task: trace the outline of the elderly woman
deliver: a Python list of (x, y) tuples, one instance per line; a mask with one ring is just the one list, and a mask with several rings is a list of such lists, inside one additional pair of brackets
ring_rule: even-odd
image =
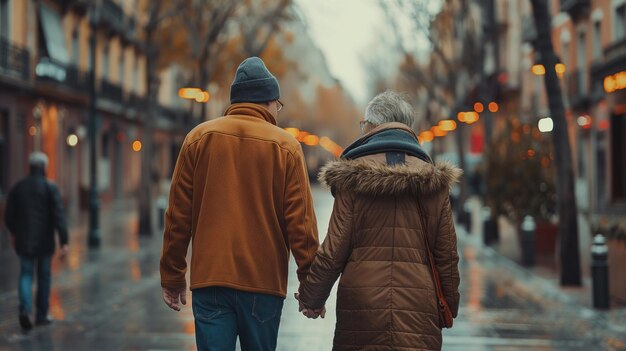
[(449, 198), (449, 187), (458, 180), (462, 171), (448, 164), (433, 164), (429, 156), (422, 150), (412, 129), (414, 110), (399, 94), (388, 91), (377, 96), (369, 103), (361, 127), (364, 135), (346, 149), (339, 160), (327, 164), (320, 173), (320, 181), (331, 189), (335, 198), (334, 207), (327, 235), (315, 258), (306, 281), (300, 287), (298, 297), (306, 315), (316, 317), (322, 310), (333, 286), (340, 274), (337, 303), (337, 320), (333, 350), (441, 350), (442, 342), (438, 297), (429, 261), (428, 246), (432, 251), (433, 262), (441, 284), (440, 288), (453, 316), (457, 315), (459, 300), (458, 286), (459, 282), (457, 246)]

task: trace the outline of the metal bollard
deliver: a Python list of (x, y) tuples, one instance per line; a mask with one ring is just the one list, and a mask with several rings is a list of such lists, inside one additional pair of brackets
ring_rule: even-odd
[(499, 242), (499, 234), (498, 229), (497, 220), (492, 217), (491, 211), (489, 207), (485, 206), (482, 210), (483, 224), (483, 240), (484, 244), (488, 246), (495, 242)]
[(165, 225), (165, 213), (167, 206), (167, 200), (165, 196), (162, 195), (158, 197), (157, 203), (158, 221), (160, 229), (164, 229)]
[(471, 234), (472, 230), (472, 206), (469, 200), (466, 200), (463, 206), (463, 209), (464, 223), (466, 227), (467, 234)]
[(593, 244), (591, 249), (592, 259), (592, 263), (591, 267), (592, 271), (592, 277), (593, 307), (599, 309), (610, 309), (609, 285), (608, 264), (608, 248), (605, 237), (598, 233), (594, 238)]
[(530, 216), (525, 216), (523, 221), (521, 225), (521, 241), (522, 261), (522, 265), (529, 267), (534, 265), (535, 261), (535, 236), (536, 224), (534, 219)]

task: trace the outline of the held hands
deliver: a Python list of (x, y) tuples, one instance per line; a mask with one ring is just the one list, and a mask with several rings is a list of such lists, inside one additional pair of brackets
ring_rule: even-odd
[(301, 301), (300, 303), (299, 294), (300, 293), (295, 293), (294, 296), (299, 303), (299, 312), (302, 312), (305, 317), (312, 319), (317, 319), (318, 317), (325, 318), (326, 310), (324, 306), (320, 309), (310, 309), (305, 307)]
[(168, 288), (162, 287), (163, 295), (163, 299), (166, 305), (175, 311), (180, 311), (181, 307), (179, 304), (179, 296), (180, 298), (180, 302), (184, 305), (186, 305), (186, 288)]

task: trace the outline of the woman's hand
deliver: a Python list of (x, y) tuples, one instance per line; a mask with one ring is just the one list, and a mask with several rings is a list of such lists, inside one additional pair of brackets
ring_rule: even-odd
[(308, 318), (313, 319), (317, 319), (318, 317), (325, 318), (326, 311), (325, 307), (323, 307), (319, 309), (312, 309), (308, 308), (300, 301), (299, 297), (299, 293), (295, 293), (294, 296), (299, 303), (299, 312), (301, 312)]

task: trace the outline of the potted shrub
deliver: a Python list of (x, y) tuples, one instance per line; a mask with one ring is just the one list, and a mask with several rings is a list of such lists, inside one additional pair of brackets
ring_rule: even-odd
[(505, 121), (505, 126), (492, 142), (485, 155), (487, 188), (484, 200), (496, 217), (504, 216), (518, 228), (526, 215), (533, 217), (537, 225), (535, 236), (535, 252), (541, 254), (554, 254), (555, 250), (558, 230), (556, 223), (556, 197), (555, 178), (556, 174), (553, 159), (552, 147), (547, 135), (543, 135), (535, 126), (520, 123), (518, 119), (513, 117)]

